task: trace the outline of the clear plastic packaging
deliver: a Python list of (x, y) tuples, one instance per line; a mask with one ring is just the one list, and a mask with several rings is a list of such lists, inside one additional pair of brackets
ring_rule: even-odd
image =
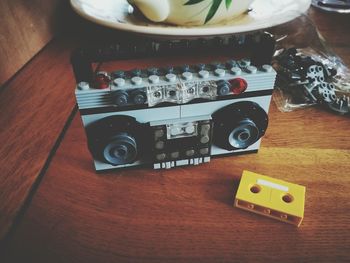
[(280, 111), (287, 112), (297, 109), (315, 105), (321, 105), (341, 114), (346, 114), (350, 112), (350, 70), (337, 55), (332, 52), (310, 19), (305, 15), (301, 15), (300, 17), (286, 24), (271, 29), (271, 33), (275, 35), (277, 42), (276, 52), (273, 61), (273, 65), (278, 73), (274, 100)]

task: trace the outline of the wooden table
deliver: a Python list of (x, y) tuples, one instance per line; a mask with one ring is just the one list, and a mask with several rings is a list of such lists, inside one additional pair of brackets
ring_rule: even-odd
[[(73, 85), (74, 81), (68, 59), (72, 45), (70, 41), (55, 40), (37, 56), (5, 86), (0, 95), (0, 136), (2, 146), (0, 150), (0, 235), (3, 251), (0, 262), (222, 262), (248, 262), (265, 261), (296, 262), (350, 262), (350, 159), (349, 118), (314, 108), (287, 113), (280, 113), (273, 102), (270, 111), (270, 124), (259, 153), (215, 159), (205, 165), (157, 171), (146, 169), (135, 169), (99, 174), (94, 172), (79, 114), (75, 110)], [(233, 208), (233, 198), (237, 189), (241, 174), (244, 169), (253, 171), (307, 186), (305, 213), (305, 219), (299, 228)], [(350, 54), (349, 17), (323, 13), (312, 9), (308, 13), (316, 23), (328, 42), (349, 66)]]

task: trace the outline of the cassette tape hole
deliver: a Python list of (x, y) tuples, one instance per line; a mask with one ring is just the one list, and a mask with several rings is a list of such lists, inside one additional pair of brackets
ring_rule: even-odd
[(286, 203), (292, 203), (294, 200), (294, 198), (291, 194), (287, 193), (282, 196), (282, 200)]
[(261, 191), (261, 187), (259, 185), (255, 184), (256, 185), (252, 185), (250, 188), (250, 190), (253, 194), (257, 194)]

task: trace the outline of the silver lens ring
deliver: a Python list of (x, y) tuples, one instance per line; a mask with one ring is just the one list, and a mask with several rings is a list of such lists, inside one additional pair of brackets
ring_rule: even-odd
[(237, 149), (244, 149), (248, 147), (257, 141), (259, 137), (259, 130), (256, 126), (254, 122), (250, 120), (244, 120), (240, 122), (238, 126), (233, 129), (229, 136), (229, 142), (231, 146)]
[(135, 138), (127, 134), (120, 134), (115, 136), (114, 136), (111, 141), (107, 144), (106, 145), (103, 150), (103, 156), (105, 160), (109, 163), (113, 165), (121, 165), (131, 163), (135, 161), (137, 157), (137, 144)]

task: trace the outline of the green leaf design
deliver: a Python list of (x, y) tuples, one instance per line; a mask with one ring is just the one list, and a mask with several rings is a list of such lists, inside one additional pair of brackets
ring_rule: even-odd
[(204, 1), (206, 0), (190, 0), (183, 5), (193, 5)]
[(219, 7), (222, 2), (222, 0), (212, 0), (212, 4), (207, 15), (205, 20), (205, 24), (212, 19), (215, 14), (217, 11)]
[(230, 7), (232, 3), (232, 0), (227, 0), (225, 1), (226, 5), (226, 6), (227, 11)]
[[(207, 15), (205, 19), (205, 24), (212, 19), (214, 15), (215, 15), (223, 0), (211, 0), (212, 4), (211, 2), (210, 8)], [(207, 0), (190, 0), (183, 5), (194, 5), (205, 1)], [(232, 0), (225, 0), (226, 9), (229, 9), (232, 3)]]

